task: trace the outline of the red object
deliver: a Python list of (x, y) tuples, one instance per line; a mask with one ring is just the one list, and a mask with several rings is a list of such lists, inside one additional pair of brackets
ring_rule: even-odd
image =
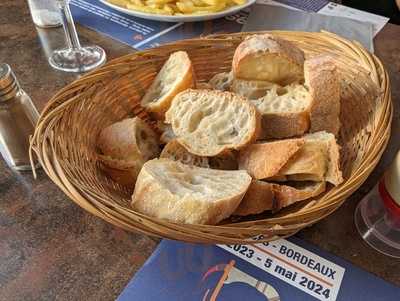
[(381, 180), (379, 184), (379, 193), (383, 201), (384, 205), (390, 216), (393, 220), (396, 226), (400, 227), (400, 207), (391, 196), (387, 190), (386, 189), (384, 182), (384, 180)]

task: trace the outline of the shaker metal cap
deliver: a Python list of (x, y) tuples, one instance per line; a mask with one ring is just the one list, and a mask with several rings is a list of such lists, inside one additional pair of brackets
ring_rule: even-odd
[(384, 180), (386, 189), (394, 201), (400, 206), (400, 151), (399, 151), (396, 156), (394, 160), (386, 172), (384, 176)]
[(0, 65), (0, 101), (5, 101), (10, 99), (14, 97), (17, 93), (19, 89), (19, 84), (11, 68), (8, 64), (2, 63)]

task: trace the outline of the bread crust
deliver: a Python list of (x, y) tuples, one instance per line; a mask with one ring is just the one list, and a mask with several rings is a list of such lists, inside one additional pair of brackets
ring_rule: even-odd
[[(186, 65), (182, 73), (181, 79), (177, 82), (174, 85), (168, 92), (159, 99), (157, 101), (153, 101), (152, 97), (155, 90), (160, 80), (159, 75), (163, 69), (161, 69), (159, 73), (156, 77), (144, 96), (141, 101), (141, 105), (147, 109), (155, 117), (160, 120), (163, 120), (165, 113), (169, 108), (173, 99), (178, 93), (187, 89), (195, 87), (195, 76), (193, 66), (191, 61), (188, 55), (185, 51), (179, 51), (172, 54), (169, 59), (174, 55), (180, 55), (180, 63)], [(162, 68), (168, 64), (168, 59)]]
[(305, 142), (303, 138), (294, 138), (296, 139), (291, 139), (262, 143), (258, 143), (251, 145), (239, 153), (239, 169), (245, 169), (254, 179), (263, 179), (275, 176), (282, 169), (292, 156), (298, 152), (304, 144)]
[(305, 85), (308, 87), (311, 99), (310, 118), (311, 122), (310, 127), (310, 132), (326, 131), (332, 133), (337, 137), (340, 127), (340, 84), (338, 71), (333, 58), (326, 55), (320, 55), (306, 60), (304, 65)]
[(266, 182), (258, 180), (253, 180), (243, 199), (238, 207), (233, 214), (240, 216), (244, 216), (254, 214), (258, 214), (268, 210), (276, 211), (293, 204), (294, 203), (318, 196), (326, 190), (326, 182), (318, 182), (314, 183), (310, 182), (303, 183), (297, 187)]
[(297, 136), (301, 136), (309, 130), (310, 124), (310, 118), (308, 109), (302, 112), (294, 113), (287, 113), (261, 114), (261, 119), (262, 129), (260, 139), (276, 139), (287, 138)]
[[(232, 70), (235, 77), (238, 78), (250, 80), (263, 80), (283, 85), (286, 85), (291, 83), (300, 81), (304, 78), (303, 74), (304, 54), (302, 50), (292, 43), (269, 34), (263, 34), (261, 35), (254, 35), (247, 38), (238, 46), (234, 54), (232, 65)], [(294, 70), (285, 72), (286, 68), (275, 67), (280, 70), (273, 74), (269, 71), (263, 72), (259, 71), (265, 71), (262, 66), (267, 66), (269, 64), (274, 63), (274, 61), (281, 60), (288, 63)], [(259, 70), (253, 70), (252, 67), (251, 60), (256, 60)], [(266, 62), (261, 62), (260, 58), (264, 58)]]
[[(192, 166), (193, 167), (167, 159), (155, 159), (145, 163), (145, 164), (140, 172), (132, 198), (132, 207), (137, 211), (150, 216), (167, 220), (171, 222), (193, 224), (208, 224), (213, 225), (230, 216), (238, 206), (249, 186), (251, 182), (251, 178), (244, 171), (220, 171)], [(240, 181), (234, 187), (235, 191), (231, 191), (230, 195), (226, 195), (218, 199), (205, 199), (199, 196), (198, 192), (194, 191), (191, 193), (179, 194), (178, 187), (170, 186), (161, 180), (151, 169), (166, 168), (179, 169), (178, 173), (172, 172), (165, 175), (167, 177), (180, 176), (187, 184), (181, 186), (190, 188), (192, 184), (190, 179), (186, 180), (185, 175), (191, 175), (195, 179), (202, 173), (207, 173), (210, 178), (214, 178), (216, 182), (224, 179), (228, 182), (233, 174), (236, 177), (240, 177)], [(197, 183), (196, 186), (201, 184)]]

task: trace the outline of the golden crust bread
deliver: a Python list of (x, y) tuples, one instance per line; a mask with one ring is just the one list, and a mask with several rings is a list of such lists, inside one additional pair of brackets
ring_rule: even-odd
[(109, 156), (113, 159), (116, 159), (128, 161), (140, 160), (145, 161), (155, 157), (160, 153), (159, 144), (157, 135), (145, 122), (138, 117), (133, 118), (128, 118), (115, 123), (103, 129), (100, 133), (97, 139), (97, 146), (103, 155)]
[(186, 165), (169, 159), (155, 159), (145, 163), (139, 174), (133, 195), (131, 204), (134, 210), (149, 216), (167, 220), (171, 222), (193, 224), (206, 224), (213, 225), (230, 216), (238, 206), (249, 186), (251, 182), (251, 177), (244, 171), (225, 171)]
[(275, 184), (265, 182), (257, 180), (252, 180), (251, 184), (248, 189), (243, 199), (240, 203), (238, 207), (232, 215), (244, 216), (254, 214), (258, 214), (263, 212), (267, 210), (271, 210), (276, 207), (275, 202), (275, 195), (274, 188)]
[(169, 108), (173, 98), (180, 92), (189, 88), (193, 88), (195, 85), (195, 77), (193, 67), (188, 54), (184, 51), (178, 51), (171, 54), (169, 58), (165, 63), (144, 96), (141, 101), (141, 105), (153, 114), (157, 118), (163, 120), (165, 113)]
[(144, 162), (150, 159), (157, 157), (160, 152), (158, 138), (157, 134), (143, 121), (140, 118), (136, 117), (122, 120), (107, 127), (101, 131), (97, 140), (97, 146), (101, 153), (98, 157), (102, 164), (103, 170), (113, 179), (117, 182), (123, 185), (134, 185), (137, 176)]
[(305, 142), (303, 138), (297, 138), (295, 139), (290, 139), (270, 142), (253, 144), (239, 152), (239, 169), (245, 169), (254, 179), (263, 179), (276, 176), (292, 156), (301, 149)]
[(336, 186), (343, 182), (343, 177), (340, 168), (340, 149), (333, 134), (323, 131), (315, 133), (304, 135), (305, 144), (301, 147), (299, 151), (294, 154), (273, 178), (269, 178), (268, 180), (281, 181), (293, 180), (294, 181), (326, 181)]
[(170, 108), (166, 114), (166, 123), (170, 123), (179, 143), (185, 147), (190, 153), (202, 156), (215, 156), (231, 149), (241, 149), (250, 144), (257, 139), (260, 131), (260, 116), (255, 107), (249, 103), (247, 99), (229, 92), (224, 92), (209, 90), (195, 90), (189, 89), (177, 95), (174, 99)]
[(259, 80), (271, 82), (284, 85), (302, 81), (304, 77), (303, 73), (304, 55), (303, 51), (291, 42), (281, 39), (270, 34), (264, 34), (260, 35), (253, 35), (244, 40), (237, 48), (234, 54), (232, 65), (233, 74), (235, 78), (250, 80)]
[(305, 83), (309, 90), (311, 101), (310, 117), (311, 123), (310, 128), (310, 132), (326, 131), (332, 133), (337, 136), (340, 126), (340, 83), (338, 71), (333, 58), (325, 55), (319, 55), (321, 56), (314, 57), (305, 61), (304, 67)]
[(296, 183), (295, 186), (281, 185), (257, 180), (253, 180), (243, 199), (238, 207), (233, 214), (235, 215), (242, 216), (261, 213), (267, 210), (277, 211), (294, 203), (317, 196), (325, 191), (326, 186), (325, 182), (310, 182)]

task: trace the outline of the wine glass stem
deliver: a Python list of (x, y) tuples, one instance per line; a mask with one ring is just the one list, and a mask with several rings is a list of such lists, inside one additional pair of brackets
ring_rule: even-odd
[(72, 49), (79, 49), (81, 46), (79, 40), (74, 23), (71, 12), (69, 7), (68, 0), (67, 1), (63, 1), (63, 2), (60, 6), (62, 21), (68, 47)]

